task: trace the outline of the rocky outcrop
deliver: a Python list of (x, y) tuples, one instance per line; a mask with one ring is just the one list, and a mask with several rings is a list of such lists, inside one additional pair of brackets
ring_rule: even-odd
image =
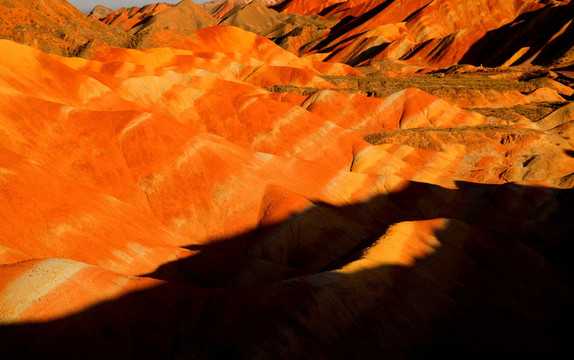
[(290, 0), (275, 4), (263, 1), (220, 1), (198, 5), (190, 0), (185, 0), (175, 5), (160, 3), (140, 7), (124, 8), (111, 12), (102, 7), (89, 16), (111, 26), (95, 25), (65, 1), (51, 0), (39, 6), (9, 2), (1, 8), (4, 25), (0, 27), (1, 36), (57, 54), (90, 57), (99, 46), (106, 45), (133, 48), (149, 48), (163, 46), (185, 48), (185, 39), (200, 29), (218, 24), (236, 26), (266, 37), (293, 53), (325, 61), (346, 63), (352, 66), (363, 66), (393, 60), (432, 70), (448, 67), (460, 63), (482, 66), (538, 65), (562, 67), (572, 64), (571, 17), (573, 6), (569, 1), (521, 0), (497, 5), (485, 0), (461, 5), (450, 0), (418, 1), (403, 1), (361, 0), (325, 2)]
[(99, 5), (98, 5), (94, 7), (94, 8), (88, 15), (88, 17), (98, 20), (102, 19), (109, 15), (109, 14), (113, 12), (114, 11), (106, 7)]
[(218, 18), (237, 5), (246, 5), (252, 3), (256, 3), (268, 7), (282, 2), (282, 0), (218, 0), (206, 2), (199, 4), (205, 11), (209, 13)]
[(363, 0), (343, 1), (336, 0), (327, 2), (289, 0), (272, 7), (281, 13), (316, 14), (339, 19), (324, 41), (307, 48), (308, 53), (328, 53), (327, 60), (348, 63), (353, 65), (369, 63), (375, 60), (391, 58), (434, 67), (445, 67), (458, 63), (493, 66), (527, 64), (571, 64), (571, 45), (568, 37), (572, 6), (569, 1), (554, 2), (538, 1), (519, 1), (496, 4), (485, 0), (461, 5), (449, 0), (421, 1), (367, 1)]
[(129, 31), (134, 27), (148, 20), (152, 17), (162, 12), (171, 8), (173, 6), (163, 3), (158, 3), (141, 7), (121, 8), (108, 14), (99, 20), (106, 24), (119, 27), (125, 31)]
[(183, 0), (178, 4), (155, 15), (147, 18), (130, 29), (128, 34), (132, 35), (132, 47), (146, 48), (175, 45), (187, 37), (192, 35), (196, 30), (215, 25), (216, 21), (191, 0)]
[(118, 29), (111, 28), (93, 19), (89, 18), (64, 0), (43, 0), (39, 2), (34, 2), (19, 0), (11, 0), (0, 3), (0, 38), (8, 39), (37, 48), (43, 51), (64, 56), (84, 56), (89, 57), (94, 51), (103, 46), (128, 46), (128, 36)]

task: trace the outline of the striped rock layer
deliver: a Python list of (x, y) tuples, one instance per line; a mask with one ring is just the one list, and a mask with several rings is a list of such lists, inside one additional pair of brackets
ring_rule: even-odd
[[(345, 93), (324, 76), (362, 75), (348, 66), (298, 58), (263, 38), (233, 27), (210, 27), (197, 32), (187, 40), (187, 50), (167, 48), (136, 50), (105, 48), (89, 60), (51, 55), (3, 39), (0, 45), (0, 137), (0, 354), (7, 358), (34, 358), (48, 354), (61, 358), (320, 358), (376, 358), (524, 356), (558, 357), (568, 351), (572, 314), (571, 263), (568, 256), (572, 238), (574, 153), (572, 108), (569, 104), (539, 122), (514, 123), (464, 110), (421, 90), (409, 88), (380, 99)], [(266, 90), (276, 84), (316, 88), (310, 95)]]
[(330, 61), (344, 62), (353, 65), (363, 64), (378, 60), (391, 58), (433, 67), (446, 67), (458, 63), (494, 66), (504, 66), (526, 64), (555, 64), (566, 65), (572, 63), (572, 15), (574, 7), (569, 1), (550, 1), (522, 0), (502, 2), (484, 0), (468, 2), (460, 2), (449, 0), (390, 0), (359, 0), (343, 1), (339, 0), (321, 1), (287, 0), (272, 7), (281, 13), (293, 14), (318, 15), (338, 20), (325, 39), (319, 39), (311, 46), (306, 46), (304, 54), (322, 53)]
[(81, 13), (64, 0), (43, 0), (37, 3), (20, 0), (10, 0), (0, 5), (0, 36), (53, 54), (91, 58), (97, 51), (109, 46), (129, 48), (151, 48), (164, 46), (193, 50), (186, 41), (197, 30), (218, 24), (235, 26), (268, 38), (293, 53), (331, 62), (345, 63), (353, 66), (375, 64), (391, 59), (402, 65), (396, 73), (412, 72), (412, 65), (428, 69), (445, 68), (459, 63), (489, 66), (538, 65), (562, 67), (571, 65), (574, 61), (573, 23), (574, 5), (570, 1), (522, 0), (501, 2), (482, 0), (461, 3), (453, 0), (384, 0), (318, 1), (288, 0), (277, 3), (273, 1), (219, 1), (198, 5), (191, 0), (183, 0), (174, 5), (161, 3), (112, 11), (98, 6), (90, 16)]

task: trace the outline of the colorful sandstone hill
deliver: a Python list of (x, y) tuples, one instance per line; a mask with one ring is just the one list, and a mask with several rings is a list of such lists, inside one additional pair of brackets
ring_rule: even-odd
[[(360, 358), (561, 358), (571, 353), (574, 293), (571, 254), (574, 231), (574, 109), (568, 14), (572, 7), (569, 1), (512, 1), (496, 7), (489, 1), (352, 1), (216, 2), (201, 6), (185, 0), (176, 5), (157, 4), (115, 11), (98, 8), (89, 18), (62, 0), (0, 1), (0, 150), (0, 359), (60, 358), (307, 359)], [(488, 52), (490, 42), (514, 38), (511, 28), (541, 36), (510, 43)], [(532, 24), (543, 23), (552, 18), (552, 25), (542, 31)]]

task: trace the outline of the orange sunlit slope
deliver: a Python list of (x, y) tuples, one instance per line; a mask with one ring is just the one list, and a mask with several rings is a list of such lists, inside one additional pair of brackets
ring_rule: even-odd
[[(96, 44), (84, 58), (58, 55), (36, 43), (0, 39), (0, 214), (0, 353), (3, 358), (36, 358), (46, 355), (62, 358), (236, 358), (291, 359), (461, 357), (559, 357), (569, 351), (569, 334), (572, 326), (571, 243), (574, 232), (574, 114), (569, 69), (548, 68), (492, 69), (460, 66), (445, 69), (460, 52), (447, 48), (430, 62), (386, 59), (394, 70), (343, 65), (371, 35), (393, 41), (412, 40), (421, 54), (438, 39), (458, 32), (462, 43), (524, 13), (568, 5), (556, 2), (516, 1), (503, 5), (488, 18), (456, 18), (483, 11), (487, 0), (454, 12), (454, 2), (350, 1), (314, 2), (286, 1), (271, 8), (284, 14), (315, 14), (306, 26), (347, 19), (349, 25), (334, 25), (328, 38), (331, 49), (327, 63), (319, 55), (299, 56), (277, 45), (275, 40), (233, 26), (219, 25), (205, 8), (186, 0), (173, 7), (162, 4), (108, 13), (102, 21), (126, 36), (136, 36), (142, 48), (110, 47), (109, 41)], [(184, 26), (189, 17), (197, 19), (194, 30)], [(460, 31), (461, 23), (477, 31)], [(429, 65), (444, 69), (429, 74)], [(237, 12), (249, 5), (232, 4)]]

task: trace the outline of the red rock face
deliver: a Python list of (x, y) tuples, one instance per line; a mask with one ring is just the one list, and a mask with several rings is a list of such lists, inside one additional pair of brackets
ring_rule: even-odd
[[(558, 357), (568, 351), (572, 316), (572, 268), (568, 256), (574, 231), (573, 128), (572, 89), (536, 72), (519, 74), (536, 78), (537, 90), (527, 94), (499, 88), (485, 90), (484, 83), (465, 73), (418, 74), (410, 80), (434, 94), (412, 86), (382, 94), (367, 89), (378, 80), (378, 91), (388, 90), (405, 79), (367, 76), (349, 65), (296, 56), (263, 37), (232, 26), (213, 26), (170, 38), (175, 47), (134, 49), (100, 46), (89, 59), (57, 56), (8, 40), (0, 40), (0, 148), (0, 353), (7, 358), (36, 358), (47, 353), (59, 358), (320, 358), (491, 357)], [(536, 121), (484, 115), (460, 107), (528, 104), (545, 99), (564, 106)], [(381, 4), (351, 1), (314, 11), (363, 15)], [(407, 22), (377, 29), (397, 36), (411, 31)], [(475, 81), (481, 86), (457, 98), (451, 89)], [(392, 2), (387, 5), (389, 18), (407, 10)], [(510, 78), (496, 86), (533, 85)], [(425, 19), (434, 2), (412, 16)], [(156, 14), (165, 15), (181, 6), (194, 6), (184, 3)], [(307, 2), (308, 12), (320, 5)], [(439, 80), (444, 88), (431, 89)]]
[(341, 0), (319, 1), (307, 1), (287, 0), (275, 5), (274, 8), (281, 12), (288, 13), (296, 13), (298, 14), (309, 15), (322, 13), (324, 9), (328, 8), (335, 7), (345, 2)]
[(131, 30), (135, 26), (136, 26), (149, 17), (154, 16), (172, 7), (164, 3), (159, 3), (141, 7), (123, 8), (112, 12), (101, 19), (103, 23), (120, 27), (122, 30), (127, 31)]
[[(329, 61), (343, 62), (354, 65), (367, 63), (379, 59), (391, 58), (434, 67), (443, 67), (458, 63), (465, 63), (491, 65), (546, 64), (550, 62), (571, 63), (572, 54), (568, 51), (572, 46), (572, 42), (567, 40), (572, 10), (571, 2), (519, 1), (500, 3), (488, 1), (474, 1), (462, 5), (455, 1), (446, 0), (432, 1), (400, 1), (364, 0), (342, 1), (336, 0), (328, 2), (289, 0), (273, 7), (283, 13), (314, 14), (335, 18), (339, 20), (325, 40), (311, 48), (309, 53), (328, 53)], [(552, 58), (558, 53), (561, 60)], [(554, 50), (542, 51), (549, 46)], [(547, 27), (541, 24), (554, 24)]]

